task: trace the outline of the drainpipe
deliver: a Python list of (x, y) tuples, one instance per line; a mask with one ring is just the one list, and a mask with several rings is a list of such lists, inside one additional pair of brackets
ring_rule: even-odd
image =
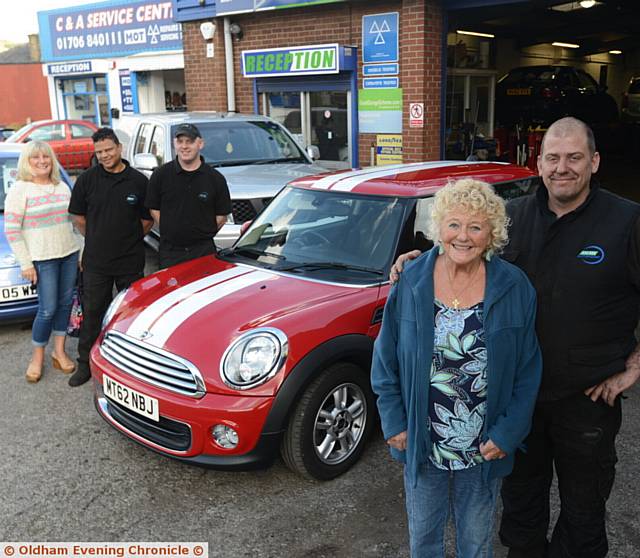
[(224, 37), (225, 55), (226, 75), (228, 112), (232, 113), (236, 113), (235, 92), (234, 69), (233, 49), (231, 32), (230, 31), (230, 21), (229, 17), (224, 17)]

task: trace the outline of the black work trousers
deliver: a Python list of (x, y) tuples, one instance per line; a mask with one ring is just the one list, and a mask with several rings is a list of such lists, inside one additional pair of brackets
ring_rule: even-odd
[[(612, 408), (601, 400), (594, 403), (585, 395), (579, 394), (559, 401), (540, 402), (536, 405), (531, 432), (525, 442), (527, 452), (517, 451), (513, 473), (503, 480), (502, 495), (504, 508), (500, 530), (500, 537), (503, 545), (510, 547), (509, 558), (600, 558), (607, 556), (608, 546), (605, 524), (605, 506), (614, 482), (616, 458), (615, 439), (621, 425), (621, 403), (619, 397)], [(550, 541), (547, 540), (550, 517), (549, 494), (555, 465), (561, 502), (561, 510)]]
[(216, 253), (215, 245), (212, 240), (208, 240), (189, 246), (181, 247), (173, 246), (166, 244), (161, 244), (159, 251), (159, 268), (163, 269), (188, 261), (204, 256)]
[(83, 298), (82, 296), (83, 319), (79, 334), (78, 351), (78, 361), (80, 366), (88, 366), (90, 351), (100, 332), (103, 317), (113, 298), (113, 287), (120, 291), (128, 287), (135, 281), (143, 277), (143, 273), (141, 272), (131, 274), (113, 275), (93, 272), (84, 270), (82, 274)]

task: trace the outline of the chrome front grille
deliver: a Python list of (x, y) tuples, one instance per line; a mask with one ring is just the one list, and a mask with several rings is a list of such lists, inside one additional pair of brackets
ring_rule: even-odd
[(204, 382), (198, 369), (188, 361), (169, 352), (146, 344), (114, 330), (107, 332), (100, 346), (100, 351), (104, 358), (124, 372), (145, 382), (170, 391), (196, 398), (201, 398), (205, 393)]
[(257, 212), (251, 200), (232, 200), (232, 212), (234, 223), (238, 224), (242, 224), (246, 221), (252, 220), (257, 216)]

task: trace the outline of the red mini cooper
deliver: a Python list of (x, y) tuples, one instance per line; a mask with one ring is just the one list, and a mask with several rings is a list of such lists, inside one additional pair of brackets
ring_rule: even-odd
[(489, 182), (507, 199), (533, 192), (539, 179), (525, 168), (499, 163), (431, 162), (343, 172), (296, 180), (283, 189), (262, 212), (233, 247), (213, 257), (205, 257), (158, 272), (139, 281), (115, 298), (104, 319), (104, 329), (91, 353), (97, 410), (114, 428), (156, 452), (192, 463), (218, 468), (244, 468), (269, 465), (279, 450), (286, 464), (297, 473), (318, 479), (330, 479), (346, 471), (358, 460), (377, 417), (369, 380), (372, 346), (381, 324), (385, 301), (389, 291), (388, 272), (397, 255), (414, 248), (426, 249), (431, 246), (425, 235), (433, 194), (451, 179), (471, 177)]

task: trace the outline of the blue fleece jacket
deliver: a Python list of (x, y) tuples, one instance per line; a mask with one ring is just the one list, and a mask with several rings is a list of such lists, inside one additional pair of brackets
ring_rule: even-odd
[[(375, 343), (371, 375), (373, 391), (379, 396), (377, 401), (385, 440), (407, 430), (407, 451), (391, 450), (393, 457), (407, 464), (409, 474), (415, 479), (418, 466), (427, 462), (430, 450), (430, 433), (428, 429), (429, 376), (433, 355), (434, 333), (434, 301), (433, 270), (438, 253), (436, 247), (407, 265), (398, 283), (391, 289), (385, 308), (381, 331)], [(487, 407), (482, 441), (490, 439), (507, 454), (505, 458), (482, 463), (484, 479), (508, 476), (513, 467), (515, 452), (528, 434), (542, 372), (542, 360), (535, 329), (536, 294), (522, 270), (495, 256), (486, 265), (486, 282), (484, 302), (484, 327), (487, 352)]]

